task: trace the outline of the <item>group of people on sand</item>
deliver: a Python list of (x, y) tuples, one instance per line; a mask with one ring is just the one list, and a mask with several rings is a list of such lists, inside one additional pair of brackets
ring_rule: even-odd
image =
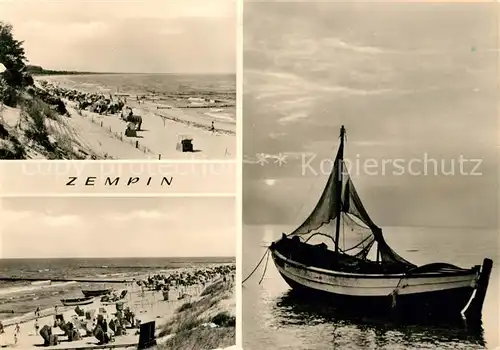
[(229, 264), (227, 265), (223, 265), (211, 267), (201, 268), (189, 271), (175, 271), (167, 276), (164, 274), (158, 274), (151, 276), (144, 280), (135, 281), (137, 284), (151, 290), (162, 291), (168, 291), (169, 289), (174, 287), (179, 288), (184, 288), (196, 285), (200, 285), (204, 286), (215, 278), (217, 277), (226, 278), (234, 278), (235, 266), (234, 264)]
[[(18, 343), (21, 331), (21, 327), (19, 322), (18, 322), (15, 324), (13, 336), (14, 340), (14, 344), (17, 345), (17, 343)], [(0, 336), (4, 335), (5, 333), (5, 329), (3, 324), (0, 320)], [(38, 330), (39, 329), (36, 329), (36, 333)], [(37, 324), (37, 322), (34, 323)]]
[(71, 89), (66, 89), (50, 83), (42, 81), (43, 93), (49, 95), (53, 98), (60, 100), (64, 98), (75, 103), (79, 111), (87, 110), (91, 112), (107, 115), (112, 114), (119, 114), (121, 118), (127, 123), (127, 130), (140, 130), (142, 125), (142, 117), (138, 115), (134, 115), (134, 112), (130, 106), (127, 106), (127, 97), (114, 99), (111, 94), (107, 95), (100, 93), (86, 93)]
[[(34, 333), (31, 335), (39, 335), (40, 327), (39, 319), (41, 316), (40, 306), (39, 308), (38, 306), (34, 312), (35, 319), (34, 322)], [(17, 344), (21, 335), (21, 322), (16, 322), (14, 326), (14, 330), (13, 337), (14, 345), (18, 345)], [(1, 321), (0, 322), (0, 336), (5, 334), (5, 327)], [(58, 313), (58, 309), (57, 304), (54, 308), (55, 314), (54, 318)]]
[[(127, 105), (127, 98), (119, 96), (115, 100), (111, 94), (106, 95), (102, 93), (86, 93), (73, 89), (62, 88), (56, 85), (43, 81), (40, 82), (43, 88), (43, 93), (50, 95), (49, 97), (61, 104), (63, 98), (76, 103), (78, 110), (86, 110), (103, 115), (115, 114), (119, 113), (121, 118), (128, 123), (127, 130), (140, 130), (142, 123), (142, 117), (135, 115), (131, 107)], [(212, 119), (209, 131), (215, 134), (217, 131), (215, 123)], [(136, 96), (137, 104), (143, 103), (146, 96)], [(64, 103), (60, 110), (65, 110)]]
[[(133, 312), (128, 308), (119, 308), (117, 303), (117, 314), (111, 318), (105, 315), (92, 315), (88, 312), (84, 312), (83, 310), (75, 311), (79, 316), (67, 321), (61, 317), (57, 304), (54, 308), (54, 325), (45, 325), (40, 329), (40, 321), (42, 314), (39, 306), (34, 312), (34, 335), (40, 335), (44, 340), (44, 345), (57, 345), (58, 341), (57, 336), (52, 334), (52, 329), (55, 327), (59, 328), (68, 336), (68, 340), (76, 340), (80, 339), (78, 334), (80, 328), (87, 332), (87, 336), (95, 336), (101, 343), (105, 343), (109, 342), (111, 338), (108, 334), (117, 335), (125, 334), (127, 328), (136, 327), (135, 316)], [(176, 270), (167, 274), (157, 274), (149, 276), (145, 279), (135, 281), (135, 284), (141, 287), (143, 294), (146, 289), (163, 293), (167, 292), (172, 288), (178, 289), (180, 293), (179, 299), (184, 298), (187, 287), (198, 285), (204, 287), (215, 279), (219, 278), (227, 282), (231, 281), (234, 282), (236, 268), (234, 264), (226, 264), (217, 266), (200, 268), (187, 270)], [(18, 321), (14, 327), (13, 339), (14, 345), (18, 344), (21, 333), (21, 325)], [(0, 321), (0, 336), (5, 333), (4, 325)], [(111, 334), (108, 330), (112, 330)]]
[(121, 111), (127, 102), (126, 97), (124, 99), (118, 98), (115, 100), (111, 94), (107, 95), (100, 93), (86, 93), (73, 89), (66, 89), (44, 81), (41, 81), (40, 83), (44, 91), (55, 98), (64, 98), (75, 103), (79, 110), (88, 110), (97, 113), (106, 115), (111, 114), (115, 114)]

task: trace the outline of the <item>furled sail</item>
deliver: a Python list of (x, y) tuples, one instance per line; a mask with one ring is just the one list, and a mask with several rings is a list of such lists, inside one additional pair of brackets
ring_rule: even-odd
[[(336, 203), (338, 187), (337, 185), (340, 175), (338, 171), (336, 171), (337, 167), (336, 165), (330, 174), (324, 190), (316, 206), (312, 212), (308, 217), (291, 235), (299, 235), (308, 234), (313, 231), (316, 230), (329, 223), (336, 217), (338, 203)], [(337, 164), (340, 152), (340, 148), (334, 163)]]
[(382, 231), (372, 220), (362, 203), (346, 167), (343, 161), (343, 143), (341, 143), (335, 161), (335, 165), (331, 172), (324, 190), (317, 204), (311, 213), (301, 225), (289, 235), (302, 237), (306, 241), (319, 232), (324, 236), (329, 236), (338, 247), (341, 243), (335, 241), (335, 231), (331, 229), (331, 223), (335, 221), (339, 212), (341, 217), (344, 236), (349, 235), (351, 246), (340, 250), (342, 252), (365, 260), (369, 252), (376, 241), (379, 254), (382, 262), (398, 264), (413, 267), (414, 265), (404, 259), (391, 249), (384, 239)]

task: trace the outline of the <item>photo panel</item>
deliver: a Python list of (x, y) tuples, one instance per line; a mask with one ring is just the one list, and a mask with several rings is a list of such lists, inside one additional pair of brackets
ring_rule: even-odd
[(80, 0), (70, 2), (26, 0), (22, 1), (1, 1), (0, 6), (0, 129), (2, 141), (0, 158), (5, 160), (42, 159), (135, 160), (188, 159), (236, 160), (236, 0), (191, 0), (176, 2), (155, 0), (103, 2)]
[(242, 333), (244, 349), (318, 349), (417, 348), (436, 347), (441, 349), (498, 347), (499, 276), (498, 271), (498, 137), (498, 4), (494, 2), (360, 2), (304, 2), (245, 1), (243, 18), (243, 132)]
[(0, 254), (1, 285), (0, 292), (1, 305), (0, 322), (3, 331), (0, 337), (2, 347), (27, 349), (48, 348), (92, 348), (98, 345), (147, 348), (156, 345), (158, 349), (200, 349), (233, 348), (236, 340), (236, 269), (235, 198), (103, 197), (23, 197), (25, 198), (2, 198)]

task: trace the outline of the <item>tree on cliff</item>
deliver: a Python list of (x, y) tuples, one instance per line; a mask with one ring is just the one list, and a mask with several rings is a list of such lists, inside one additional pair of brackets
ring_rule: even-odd
[(3, 96), (4, 102), (9, 105), (14, 104), (16, 99), (16, 90), (24, 86), (33, 84), (33, 80), (26, 70), (26, 58), (23, 46), (23, 42), (15, 39), (12, 33), (12, 25), (0, 21), (0, 62), (5, 66), (6, 70), (1, 75), (4, 84), (6, 84), (10, 89), (9, 93)]

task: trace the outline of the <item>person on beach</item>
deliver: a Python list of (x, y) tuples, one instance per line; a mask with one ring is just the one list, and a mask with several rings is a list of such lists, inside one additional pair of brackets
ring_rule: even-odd
[(37, 319), (40, 315), (40, 309), (38, 306), (37, 309), (35, 311), (35, 316)]
[(18, 339), (18, 335), (20, 334), (20, 328), (19, 323), (16, 323), (14, 334), (14, 342), (17, 346)]
[(209, 129), (213, 132), (215, 132), (214, 121), (212, 121), (211, 124), (211, 129)]
[(37, 319), (36, 317), (34, 326), (35, 328), (35, 335), (38, 335), (39, 327), (38, 317)]

